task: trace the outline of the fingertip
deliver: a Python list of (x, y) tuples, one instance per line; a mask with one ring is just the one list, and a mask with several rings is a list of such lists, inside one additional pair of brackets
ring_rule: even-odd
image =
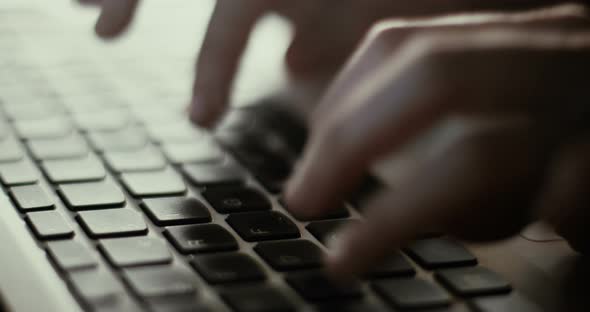
[(189, 106), (189, 117), (192, 122), (201, 127), (208, 128), (213, 128), (215, 125), (221, 114), (220, 112), (211, 109), (211, 105), (207, 105), (202, 101), (198, 100), (195, 96), (191, 102)]
[(325, 267), (328, 274), (343, 282), (346, 282), (354, 279), (358, 275), (359, 271), (353, 260), (359, 256), (350, 253), (355, 251), (351, 243), (351, 229), (348, 228), (342, 231), (331, 240), (327, 242), (328, 250), (324, 257)]
[(298, 168), (294, 175), (291, 177), (287, 183), (285, 193), (285, 200), (287, 204), (287, 209), (298, 218), (303, 219), (307, 219), (311, 218), (315, 216), (314, 210), (309, 208), (311, 207), (307, 202), (306, 197), (316, 197), (312, 194), (308, 194), (308, 196), (305, 196), (306, 191), (305, 188), (305, 168)]
[(127, 28), (131, 21), (135, 12), (139, 0), (103, 0), (101, 3), (101, 12), (95, 26), (95, 32), (101, 39), (112, 39), (118, 36)]
[(120, 32), (120, 30), (114, 29), (110, 24), (106, 23), (99, 18), (95, 26), (95, 32), (100, 39), (110, 40), (115, 38)]

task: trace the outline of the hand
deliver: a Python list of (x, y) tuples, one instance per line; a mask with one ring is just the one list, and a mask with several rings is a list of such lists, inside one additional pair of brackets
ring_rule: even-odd
[[(288, 67), (293, 75), (300, 77), (316, 75), (328, 76), (337, 70), (350, 54), (365, 33), (374, 22), (388, 16), (408, 16), (464, 10), (523, 7), (557, 0), (498, 0), (494, 1), (454, 0), (422, 0), (415, 2), (384, 0), (324, 0), (217, 0), (197, 62), (197, 71), (190, 108), (190, 117), (200, 125), (211, 127), (224, 112), (235, 73), (250, 33), (256, 22), (265, 13), (276, 12), (288, 18), (295, 25), (295, 35), (286, 56)], [(121, 33), (132, 19), (139, 0), (78, 0), (84, 3), (100, 3), (102, 8), (95, 30), (102, 38), (111, 38)]]
[(472, 240), (497, 239), (511, 235), (535, 217), (546, 218), (580, 250), (590, 246), (583, 233), (590, 224), (588, 216), (590, 204), (590, 112), (587, 74), (590, 69), (590, 32), (578, 29), (587, 26), (586, 11), (579, 7), (566, 6), (517, 14), (485, 14), (401, 22), (384, 22), (378, 25), (327, 91), (312, 121), (312, 133), (302, 160), (288, 185), (286, 199), (293, 213), (307, 217), (320, 215), (347, 196), (371, 165), (445, 118), (458, 117), (480, 124), (420, 166), (416, 173), (390, 193), (380, 194), (366, 206), (364, 222), (345, 229), (331, 247), (327, 259), (327, 268), (341, 277), (361, 273), (395, 249), (426, 232), (441, 232)]

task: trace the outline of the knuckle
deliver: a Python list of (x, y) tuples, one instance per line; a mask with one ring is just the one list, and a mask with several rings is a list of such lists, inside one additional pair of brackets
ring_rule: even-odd
[(368, 30), (364, 41), (366, 45), (373, 49), (391, 50), (394, 49), (408, 37), (411, 35), (412, 31), (409, 27), (404, 27), (402, 21), (395, 19), (389, 19), (376, 22)]
[(408, 38), (400, 51), (399, 55), (408, 55), (412, 60), (416, 68), (422, 72), (428, 74), (427, 77), (436, 80), (443, 80), (446, 82), (440, 85), (448, 86), (450, 83), (450, 79), (453, 75), (448, 74), (458, 70), (452, 64), (452, 58), (454, 54), (446, 49), (443, 41), (436, 36), (432, 36), (429, 34), (423, 34), (419, 33)]
[(473, 177), (474, 185), (489, 194), (495, 194), (503, 198), (514, 196), (531, 199), (537, 191), (542, 177), (543, 167), (545, 163), (541, 158), (537, 157), (539, 151), (535, 148), (534, 143), (525, 131), (521, 133), (513, 129), (494, 128), (477, 131), (468, 135), (461, 140), (454, 152), (453, 156), (460, 157), (458, 161), (464, 163), (463, 169)]
[(368, 32), (368, 37), (376, 41), (383, 41), (388, 40), (391, 36), (393, 34), (399, 33), (400, 29), (398, 26), (398, 21), (394, 19), (390, 19), (388, 20), (384, 20), (376, 22), (371, 27)]
[[(460, 138), (454, 151), (462, 157), (462, 161), (466, 164), (466, 167), (478, 173), (482, 183), (498, 180), (505, 176), (514, 174), (517, 172), (506, 172), (512, 167), (514, 163), (518, 163), (519, 155), (522, 152), (516, 147), (505, 144), (505, 135), (494, 130), (483, 130), (466, 134)], [(504, 152), (509, 148), (511, 152)]]
[(348, 123), (341, 121), (335, 121), (324, 124), (324, 126), (320, 128), (317, 134), (319, 143), (324, 150), (328, 151), (333, 154), (336, 153), (346, 153), (346, 151), (349, 151), (354, 143), (349, 133), (350, 128), (345, 125)]

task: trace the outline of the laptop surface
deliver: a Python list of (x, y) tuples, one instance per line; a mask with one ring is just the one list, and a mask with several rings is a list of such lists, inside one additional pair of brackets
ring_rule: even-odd
[[(0, 310), (15, 311), (545, 311), (584, 311), (585, 264), (564, 241), (540, 224), (534, 224), (512, 239), (492, 244), (478, 245), (456, 241), (443, 235), (433, 235), (412, 243), (354, 285), (335, 285), (322, 275), (320, 261), (325, 242), (336, 227), (361, 218), (362, 202), (355, 196), (321, 220), (298, 220), (289, 214), (281, 200), (281, 189), (304, 142), (306, 132), (300, 120), (286, 112), (283, 103), (272, 95), (287, 83), (281, 68), (281, 57), (289, 38), (289, 27), (277, 17), (267, 17), (257, 29), (238, 78), (232, 100), (235, 106), (215, 135), (189, 125), (184, 111), (192, 80), (194, 56), (213, 5), (213, 1), (144, 1), (135, 24), (125, 38), (107, 43), (96, 40), (91, 31), (96, 12), (73, 5), (70, 1), (6, 0), (0, 4), (0, 177)], [(423, 150), (413, 150), (380, 165), (367, 181), (368, 190), (394, 186), (403, 169), (418, 161)], [(242, 105), (262, 101), (257, 107)]]

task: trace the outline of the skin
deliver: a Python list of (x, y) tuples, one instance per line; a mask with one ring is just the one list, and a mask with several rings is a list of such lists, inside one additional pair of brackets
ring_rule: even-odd
[[(464, 239), (477, 240), (499, 239), (513, 234), (533, 219), (545, 219), (578, 250), (586, 251), (590, 245), (584, 236), (590, 222), (587, 213), (590, 180), (587, 75), (590, 70), (590, 37), (585, 10), (577, 5), (514, 13), (456, 15), (442, 18), (414, 18), (421, 15), (480, 9), (520, 9), (554, 1), (425, 1), (416, 4), (399, 1), (340, 1), (337, 7), (329, 1), (218, 0), (199, 56), (190, 109), (191, 118), (200, 125), (212, 126), (223, 113), (236, 69), (250, 32), (258, 18), (268, 11), (278, 12), (294, 22), (296, 33), (285, 59), (293, 75), (303, 77), (335, 72), (347, 61), (323, 95), (310, 121), (311, 135), (302, 159), (287, 187), (286, 200), (293, 213), (304, 216), (320, 215), (354, 189), (363, 173), (386, 155), (393, 153), (441, 120), (456, 116), (476, 124), (425, 162), (392, 193), (378, 194), (367, 206), (364, 222), (345, 229), (331, 247), (326, 259), (326, 268), (341, 277), (351, 277), (368, 269), (394, 249), (422, 234), (421, 230), (446, 232)], [(105, 39), (118, 35), (131, 21), (137, 0), (101, 0), (102, 9), (95, 31)], [(393, 15), (413, 18), (384, 21), (370, 28), (376, 21)]]
[[(357, 45), (374, 22), (389, 16), (413, 16), (486, 9), (518, 9), (540, 4), (558, 2), (558, 0), (504, 0), (488, 1), (458, 0), (422, 0), (418, 3), (406, 3), (402, 1), (380, 0), (328, 0), (324, 1), (310, 0), (217, 0), (196, 64), (196, 75), (193, 85), (193, 94), (189, 107), (190, 117), (196, 123), (205, 127), (213, 127), (226, 110), (229, 95), (232, 87), (233, 79), (239, 65), (239, 61), (255, 23), (266, 13), (273, 12), (280, 14), (292, 22), (295, 27), (295, 35), (285, 57), (286, 62), (291, 73), (297, 79), (321, 76), (330, 76), (337, 71)], [(118, 36), (126, 29), (133, 19), (139, 0), (77, 0), (81, 3), (100, 6), (101, 12), (95, 26), (96, 34), (105, 39), (110, 39)]]
[(587, 121), (590, 114), (584, 71), (590, 69), (590, 33), (584, 30), (570, 30), (577, 18), (518, 18), (514, 21), (504, 20), (505, 16), (483, 16), (477, 22), (452, 24), (431, 20), (425, 25), (401, 26), (395, 22), (379, 26), (332, 84), (321, 101), (312, 122), (312, 133), (303, 158), (288, 186), (286, 198), (293, 212), (308, 217), (320, 215), (352, 191), (367, 170), (384, 156), (395, 151), (437, 122), (452, 116), (475, 121), (484, 120), (483, 126), (467, 131), (438, 154), (429, 159), (393, 192), (377, 195), (365, 208), (365, 221), (345, 229), (331, 245), (326, 267), (339, 277), (353, 276), (367, 270), (394, 249), (423, 234), (423, 230), (444, 232), (468, 240), (494, 240), (512, 235), (533, 219), (540, 218), (549, 222), (579, 250), (586, 250), (588, 189), (590, 182)]

